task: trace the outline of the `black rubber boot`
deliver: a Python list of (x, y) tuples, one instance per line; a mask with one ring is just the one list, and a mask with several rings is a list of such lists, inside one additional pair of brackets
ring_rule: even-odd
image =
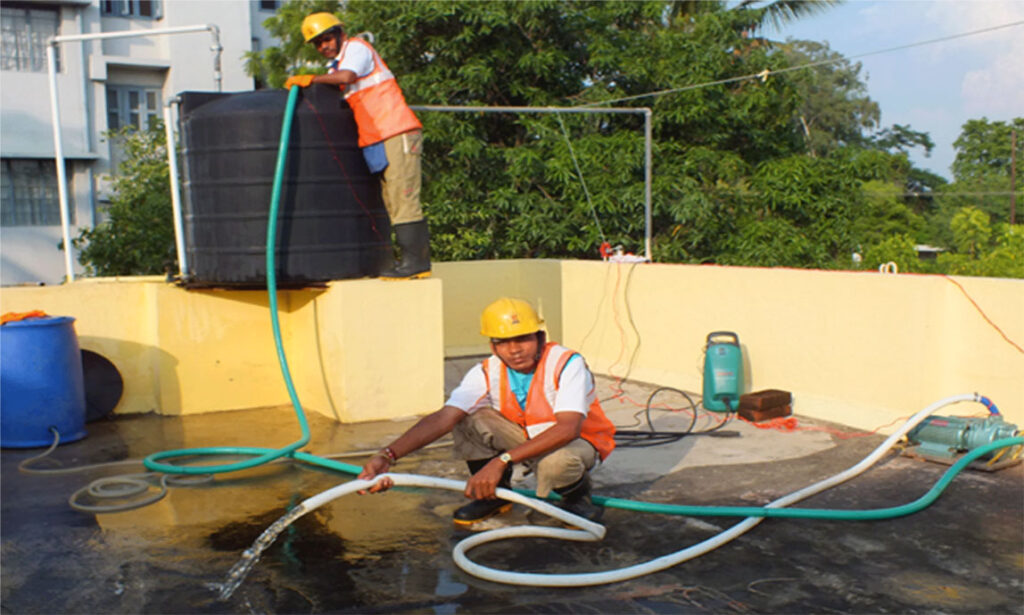
[(426, 219), (411, 223), (399, 224), (394, 226), (396, 243), (401, 252), (401, 260), (393, 267), (381, 273), (380, 277), (385, 280), (402, 280), (424, 278), (429, 277), (431, 272), (430, 255), (429, 230)]
[(599, 521), (604, 511), (603, 507), (593, 504), (591, 497), (591, 486), (588, 474), (584, 474), (579, 480), (568, 486), (554, 489), (563, 499), (556, 504), (562, 509), (591, 521)]
[[(507, 512), (512, 508), (512, 503), (499, 498), (491, 499), (475, 500), (457, 509), (453, 514), (453, 520), (456, 525), (463, 526), (470, 526), (493, 516)], [(492, 459), (483, 459), (481, 460), (467, 460), (467, 465), (472, 475), (484, 467)], [(512, 466), (508, 466), (497, 487), (509, 488), (512, 471)]]

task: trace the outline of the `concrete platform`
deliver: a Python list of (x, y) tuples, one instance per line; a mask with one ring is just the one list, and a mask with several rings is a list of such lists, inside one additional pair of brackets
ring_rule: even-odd
[[(1019, 465), (993, 473), (970, 471), (958, 476), (938, 501), (920, 513), (896, 519), (866, 522), (769, 519), (737, 539), (701, 557), (632, 581), (578, 589), (528, 588), (491, 583), (466, 574), (454, 565), (450, 550), (465, 534), (453, 529), (449, 515), (465, 500), (455, 492), (409, 489), (376, 496), (342, 498), (300, 519), (277, 540), (230, 599), (221, 602), (207, 584), (218, 583), (252, 541), (289, 507), (350, 477), (293, 461), (218, 476), (210, 483), (172, 488), (160, 502), (128, 512), (93, 515), (71, 510), (67, 497), (97, 477), (143, 471), (139, 463), (100, 467), (72, 473), (32, 475), (19, 472), (18, 463), (42, 451), (2, 450), (0, 611), (7, 613), (983, 613), (1024, 613), (1024, 468)], [(690, 436), (671, 444), (648, 448), (621, 448), (594, 474), (598, 495), (665, 503), (758, 506), (848, 468), (872, 451), (884, 438), (798, 417), (801, 431), (763, 430), (735, 420), (717, 430), (725, 436)], [(476, 562), (522, 572), (578, 572), (606, 570), (646, 561), (697, 543), (741, 521), (734, 517), (679, 517), (607, 509), (604, 520), (609, 533), (599, 544), (526, 539), (486, 545), (470, 553)], [(290, 407), (176, 417), (136, 416), (89, 423), (87, 439), (59, 447), (50, 457), (69, 467), (141, 458), (161, 450), (206, 446), (283, 446), (297, 439), (300, 431)], [(861, 477), (801, 503), (800, 507), (859, 509), (894, 506), (916, 499), (933, 485), (947, 467), (891, 455)], [(410, 425), (412, 419), (345, 425), (311, 414), (312, 442), (304, 449), (320, 455), (377, 448)], [(604, 404), (618, 426), (645, 428), (644, 403), (655, 387), (630, 383)], [(401, 460), (395, 471), (465, 479), (465, 469), (441, 446)], [(685, 429), (690, 419), (685, 412), (658, 411), (650, 415), (658, 429)], [(655, 405), (684, 406), (682, 397), (667, 391), (656, 398)], [(516, 507), (499, 524), (525, 524), (528, 515)], [(616, 394), (617, 383), (603, 378), (598, 389), (604, 399)], [(710, 428), (719, 418), (700, 415), (696, 429)], [(450, 389), (463, 365), (452, 363), (447, 382)]]

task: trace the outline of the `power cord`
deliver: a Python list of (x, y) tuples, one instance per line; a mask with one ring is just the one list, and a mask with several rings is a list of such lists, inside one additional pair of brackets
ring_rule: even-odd
[[(701, 431), (693, 431), (697, 420), (697, 405), (688, 393), (671, 387), (659, 387), (652, 392), (647, 400), (644, 411), (645, 417), (648, 427), (648, 431), (640, 430), (616, 429), (615, 437), (617, 446), (625, 448), (640, 448), (657, 446), (676, 442), (687, 436), (738, 437), (740, 432), (732, 431), (718, 431), (732, 419), (734, 413), (728, 412), (719, 424), (709, 429)], [(654, 399), (660, 392), (669, 391), (677, 393), (686, 398), (690, 405), (691, 421), (687, 428), (682, 431), (676, 431), (656, 430), (651, 419), (651, 408)]]

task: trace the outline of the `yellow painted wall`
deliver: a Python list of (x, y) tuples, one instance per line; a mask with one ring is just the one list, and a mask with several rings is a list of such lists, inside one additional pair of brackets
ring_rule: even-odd
[[(1024, 345), (1024, 280), (659, 264), (623, 265), (578, 261), (520, 260), (508, 261), (436, 263), (433, 279), (396, 283), (365, 280), (338, 281), (321, 290), (280, 292), (281, 327), (290, 367), (304, 407), (346, 423), (427, 413), (443, 403), (443, 357), (487, 353), (486, 340), (479, 335), (479, 310), (500, 295), (520, 296), (539, 306), (553, 338), (581, 352), (598, 373), (700, 392), (705, 335), (716, 330), (736, 331), (743, 347), (748, 390), (779, 388), (793, 392), (796, 413), (872, 430), (947, 396), (976, 391), (993, 398), (1010, 421), (1024, 427), (1024, 354), (1012, 344)], [(81, 346), (110, 357), (125, 378), (125, 394), (117, 413), (156, 411), (175, 414), (290, 404), (277, 364), (265, 294), (257, 292), (187, 291), (153, 278), (83, 280), (56, 287), (13, 287), (0, 289), (0, 312), (40, 310), (75, 317)], [(982, 408), (966, 406), (948, 413), (971, 413)]]
[[(156, 278), (85, 279), (61, 286), (3, 288), (0, 292), (0, 312), (18, 312), (41, 309), (52, 315), (74, 316), (80, 347), (100, 353), (113, 362), (123, 376), (125, 390), (115, 413), (157, 412), (172, 415), (292, 404), (277, 359), (266, 292), (259, 291), (185, 290)], [(443, 402), (443, 343), (441, 333), (441, 283), (435, 279), (393, 284), (370, 279), (333, 282), (325, 289), (279, 292), (279, 319), (284, 349), (300, 403), (307, 409), (347, 422), (405, 417), (438, 408)]]
[(124, 393), (116, 411), (126, 413), (149, 412), (159, 407), (159, 388), (152, 374), (157, 367), (158, 355), (153, 345), (155, 337), (153, 313), (155, 306), (155, 294), (150, 292), (162, 283), (163, 277), (85, 279), (70, 285), (34, 287), (7, 287), (0, 289), (0, 313), (23, 312), (40, 309), (51, 315), (76, 317), (74, 325), (82, 349), (94, 351), (112, 361), (120, 372), (124, 382)]
[(558, 341), (562, 339), (561, 261), (546, 259), (442, 262), (433, 264), (433, 277), (443, 282), (444, 326), (445, 355), (451, 357), (490, 354), (488, 340), (479, 334), (481, 312), (490, 303), (502, 296), (511, 296), (529, 301), (544, 319), (550, 340)]
[[(996, 401), (1009, 421), (1024, 427), (1024, 353), (1005, 340), (949, 278), (930, 276), (662, 264), (626, 265), (571, 261), (563, 263), (563, 322), (566, 344), (581, 351), (597, 372), (645, 381), (700, 392), (702, 383), (702, 350), (709, 332), (723, 330), (737, 332), (744, 354), (748, 391), (776, 388), (794, 393), (794, 412), (872, 430), (948, 396), (978, 391)], [(1011, 341), (1024, 344), (1024, 280), (954, 278)], [(949, 413), (981, 411), (982, 406), (965, 406)]]

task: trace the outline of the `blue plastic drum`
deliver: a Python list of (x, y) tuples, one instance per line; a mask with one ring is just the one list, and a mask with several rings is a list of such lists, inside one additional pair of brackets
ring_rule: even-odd
[(73, 323), (75, 318), (62, 316), (30, 319), (6, 323), (0, 327), (0, 446), (7, 448), (30, 448), (52, 445), (54, 438), (51, 427), (58, 430), (61, 444), (85, 438), (85, 397), (81, 354)]

